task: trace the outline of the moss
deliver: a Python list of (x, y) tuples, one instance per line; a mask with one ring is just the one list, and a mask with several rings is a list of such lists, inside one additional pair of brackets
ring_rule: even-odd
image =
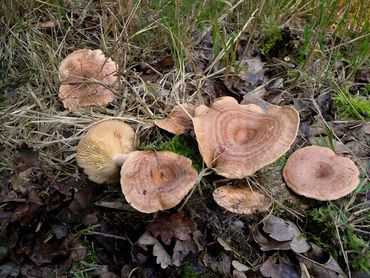
[[(370, 252), (367, 248), (367, 241), (363, 233), (358, 233), (356, 229), (354, 229), (356, 220), (353, 216), (353, 212), (350, 213), (333, 204), (329, 204), (318, 208), (312, 209), (309, 214), (309, 218), (315, 227), (314, 234), (316, 235), (311, 238), (316, 244), (332, 254), (335, 259), (339, 259), (339, 245), (335, 237), (331, 237), (331, 235), (335, 234), (339, 231), (344, 250), (348, 251), (348, 259), (351, 263), (351, 269), (358, 270), (368, 273), (370, 272), (370, 265), (369, 260), (370, 256)], [(367, 219), (369, 218), (369, 211), (359, 210), (360, 212), (355, 217)]]
[(161, 135), (157, 136), (157, 140), (148, 145), (139, 148), (143, 150), (164, 151), (168, 151), (176, 153), (176, 154), (184, 156), (192, 160), (192, 164), (194, 168), (198, 172), (200, 172), (202, 168), (202, 159), (197, 146), (195, 142), (189, 138), (184, 135), (177, 135), (171, 138)]
[(333, 98), (338, 116), (344, 119), (356, 119), (360, 120), (365, 118), (366, 119), (370, 119), (370, 103), (369, 99), (370, 95), (362, 96), (358, 94), (354, 95), (350, 95), (350, 94), (342, 91), (335, 94)]
[(202, 167), (202, 159), (199, 152), (197, 147), (193, 141), (187, 140), (186, 136), (181, 136), (177, 135), (162, 144), (161, 149), (162, 150), (170, 151), (175, 153), (186, 157), (192, 160), (193, 167), (199, 172), (201, 171)]
[(188, 265), (187, 264), (182, 267), (181, 276), (183, 278), (192, 278), (201, 277), (199, 276), (203, 273), (201, 272), (196, 271)]
[(276, 162), (279, 166), (285, 166), (286, 163), (288, 159), (288, 155), (286, 154), (282, 155)]
[(282, 40), (282, 34), (280, 29), (279, 26), (274, 18), (270, 19), (270, 22), (267, 22), (267, 27), (262, 38), (258, 45), (265, 55), (268, 55), (271, 49), (275, 46), (277, 42)]

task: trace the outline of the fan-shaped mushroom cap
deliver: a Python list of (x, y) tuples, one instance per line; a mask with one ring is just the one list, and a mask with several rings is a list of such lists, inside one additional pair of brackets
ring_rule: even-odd
[(114, 95), (111, 89), (115, 85), (117, 78), (115, 75), (118, 65), (109, 58), (105, 57), (101, 50), (80, 49), (67, 56), (61, 63), (59, 69), (59, 79), (62, 84), (59, 89), (59, 97), (62, 101), (65, 108), (72, 112), (82, 110), (91, 106), (105, 106), (110, 102), (114, 100)]
[[(162, 119), (154, 120), (154, 123), (160, 128), (177, 135), (182, 134), (191, 129), (192, 129), (193, 125), (191, 117), (195, 116), (194, 115), (196, 106), (191, 104), (182, 104), (181, 107), (178, 105), (173, 108), (170, 113), (168, 117)], [(184, 111), (185, 109), (188, 113), (188, 114)]]
[(108, 120), (99, 123), (90, 128), (84, 137), (79, 143), (77, 147), (77, 152), (76, 159), (79, 167), (83, 168), (89, 179), (99, 184), (108, 183), (114, 183), (118, 182), (120, 178), (119, 176), (121, 167), (128, 154), (134, 150), (134, 138), (135, 134), (132, 128), (124, 122), (117, 120)]
[(307, 197), (323, 201), (330, 200), (336, 200), (352, 192), (359, 185), (359, 170), (353, 161), (345, 157), (337, 155), (329, 148), (317, 146), (309, 146), (301, 149), (293, 153), (289, 158), (284, 168), (283, 173), (284, 178), (288, 187), (298, 194)]
[(258, 106), (252, 104), (244, 105), (239, 105), (235, 99), (230, 97), (225, 97), (219, 99), (212, 104), (211, 109), (203, 105), (196, 108), (195, 115), (193, 119), (194, 128), (201, 154), (207, 166), (215, 168), (218, 174), (230, 178), (243, 178), (252, 174), (259, 169), (273, 162), (286, 152), (294, 141), (297, 134), (299, 122), (299, 116), (297, 112), (294, 108), (287, 106), (282, 107), (271, 105), (266, 112)]
[(240, 214), (244, 214), (248, 215), (250, 214), (257, 213), (268, 210), (272, 203), (271, 198), (257, 191), (252, 190), (248, 187), (242, 187), (229, 185), (225, 185), (217, 188), (213, 193), (213, 197), (217, 204), (229, 211)]
[(122, 166), (121, 173), (121, 183), (122, 191), (127, 201), (136, 209), (142, 212), (149, 213), (171, 208), (177, 205), (188, 193), (196, 183), (197, 175), (196, 171), (192, 167), (192, 163), (190, 159), (184, 157), (171, 152), (164, 151), (160, 152), (146, 151), (136, 151), (129, 154), (127, 159)]

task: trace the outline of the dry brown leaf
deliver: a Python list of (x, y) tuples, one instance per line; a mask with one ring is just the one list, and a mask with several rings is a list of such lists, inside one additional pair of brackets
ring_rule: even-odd
[(260, 270), (261, 274), (265, 277), (278, 278), (284, 277), (285, 278), (298, 278), (298, 276), (296, 272), (292, 266), (288, 263), (282, 260), (282, 258), (278, 258), (274, 256), (270, 256), (264, 263), (261, 267)]
[(236, 260), (233, 260), (232, 263), (232, 265), (237, 271), (242, 272), (246, 272), (251, 268), (243, 264)]
[(281, 250), (287, 250), (291, 249), (290, 246), (290, 242), (288, 241), (283, 241), (283, 242), (275, 240), (271, 238), (265, 237), (261, 232), (258, 226), (253, 229), (252, 234), (255, 241), (259, 244), (262, 251)]
[(153, 255), (156, 256), (156, 260), (157, 264), (160, 264), (163, 269), (167, 268), (168, 266), (172, 265), (172, 261), (170, 256), (169, 255), (157, 239), (150, 234), (149, 232), (145, 232), (138, 240), (138, 244), (144, 247), (148, 245), (153, 245)]
[(270, 215), (268, 218), (263, 221), (263, 228), (264, 232), (268, 233), (271, 238), (281, 242), (282, 241), (289, 241), (291, 249), (297, 253), (303, 253), (307, 251), (311, 248), (310, 244), (306, 242), (298, 228), (293, 222), (276, 217), (274, 215)]
[(233, 277), (236, 278), (247, 278), (246, 274), (245, 274), (242, 272), (237, 270), (233, 270)]
[(193, 240), (197, 246), (198, 250), (200, 251), (204, 250), (204, 246), (203, 235), (199, 230), (195, 230), (197, 231), (193, 232)]
[(331, 255), (331, 254), (323, 250), (315, 244), (311, 243), (312, 249), (304, 255), (298, 255), (298, 258), (301, 263), (304, 263), (308, 271), (312, 277), (317, 277), (338, 278), (342, 278), (346, 277), (343, 271), (338, 264)]
[(191, 219), (186, 217), (185, 214), (181, 211), (169, 217), (157, 217), (154, 222), (148, 225), (147, 228), (156, 237), (160, 236), (162, 240), (165, 244), (169, 245), (174, 237), (181, 240), (191, 240), (191, 235), (196, 229), (196, 225)]
[(216, 259), (210, 256), (209, 254), (205, 254), (203, 258), (204, 263), (206, 267), (210, 268), (215, 272), (226, 276), (226, 277), (230, 276), (230, 272), (231, 264), (230, 259), (226, 254), (222, 252), (221, 255), (221, 259)]
[(176, 240), (175, 247), (174, 245), (172, 260), (172, 264), (176, 266), (180, 266), (181, 265), (183, 260), (189, 253), (193, 253), (194, 255), (197, 251), (197, 248), (195, 244), (191, 241), (187, 240), (183, 241), (179, 240)]

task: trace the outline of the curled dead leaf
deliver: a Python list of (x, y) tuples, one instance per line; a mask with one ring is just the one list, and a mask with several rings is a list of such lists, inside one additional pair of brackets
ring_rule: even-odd
[(260, 270), (261, 274), (265, 277), (278, 278), (284, 277), (285, 278), (296, 278), (300, 277), (298, 275), (291, 264), (287, 259), (284, 260), (283, 258), (275, 256), (270, 256), (264, 263), (261, 267)]
[(163, 269), (167, 268), (168, 266), (172, 265), (172, 261), (170, 256), (169, 255), (157, 239), (150, 234), (149, 232), (145, 232), (138, 240), (138, 244), (144, 247), (148, 245), (153, 245), (153, 255), (156, 256), (156, 260), (157, 264), (160, 264)]
[(191, 219), (186, 217), (184, 213), (181, 211), (169, 217), (157, 217), (152, 223), (147, 226), (147, 229), (156, 237), (160, 236), (163, 242), (168, 245), (171, 243), (172, 238), (176, 238), (182, 240), (191, 240), (191, 235), (196, 229), (196, 225)]

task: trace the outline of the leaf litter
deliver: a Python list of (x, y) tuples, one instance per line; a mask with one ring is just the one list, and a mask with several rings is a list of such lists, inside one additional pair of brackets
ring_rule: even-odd
[[(41, 108), (51, 104), (53, 111), (39, 111), (37, 105), (22, 106), (21, 96), (29, 97), (30, 88), (36, 92), (36, 104), (40, 105), (39, 95), (34, 86), (5, 89), (18, 97), (16, 102), (7, 92), (7, 97), (14, 107), (4, 117), (5, 125), (4, 136), (10, 137), (23, 128), (22, 117), (31, 119), (37, 123), (37, 128), (30, 128), (29, 135), (17, 134), (16, 139), (6, 143), (14, 148), (4, 152), (14, 159), (11, 178), (2, 184), (0, 195), (0, 277), (47, 277), (70, 276), (78, 273), (82, 264), (95, 269), (91, 274), (103, 277), (115, 277), (126, 269), (127, 277), (135, 272), (146, 277), (162, 277), (171, 272), (178, 274), (176, 268), (190, 265), (192, 270), (206, 267), (222, 276), (247, 277), (260, 277), (259, 268), (266, 277), (297, 277), (299, 267), (318, 277), (342, 277), (343, 272), (331, 255), (305, 239), (305, 234), (290, 219), (300, 218), (284, 213), (281, 219), (271, 215), (253, 230), (253, 225), (262, 219), (262, 215), (247, 217), (221, 212), (209, 196), (210, 189), (218, 178), (213, 175), (204, 178), (204, 183), (180, 213), (171, 211), (165, 216), (144, 216), (129, 208), (115, 186), (103, 188), (87, 182), (73, 164), (74, 147), (78, 140), (77, 133), (90, 124), (109, 116), (125, 117), (142, 121), (166, 116), (168, 103), (175, 105), (175, 99), (191, 103), (208, 104), (216, 97), (230, 95), (245, 103), (253, 103), (265, 108), (272, 104), (279, 105), (293, 104), (300, 112), (301, 119), (300, 136), (292, 150), (307, 142), (324, 142), (328, 146), (333, 142), (337, 152), (353, 158), (366, 169), (369, 155), (369, 125), (363, 122), (338, 120), (333, 102), (333, 91), (309, 91), (309, 86), (292, 88), (290, 76), (297, 66), (288, 57), (293, 57), (303, 35), (302, 25), (290, 21), (283, 35), (271, 49), (263, 53), (246, 49), (259, 34), (243, 34), (236, 50), (236, 60), (227, 79), (215, 72), (225, 67), (225, 60), (216, 63), (213, 71), (205, 72), (214, 59), (215, 34), (211, 32), (194, 32), (192, 39), (194, 44), (195, 72), (204, 79), (198, 80), (191, 74), (179, 82), (174, 67), (177, 63), (168, 52), (151, 56), (144, 51), (120, 55), (131, 68), (121, 68), (125, 73), (124, 82), (130, 85), (121, 92), (125, 95), (105, 110), (88, 111), (88, 115), (66, 115), (61, 109), (60, 105), (42, 95)], [(85, 7), (76, 7), (65, 15), (73, 26), (67, 34), (62, 31), (64, 20), (47, 13), (33, 22), (42, 36), (53, 38), (56, 33), (72, 41), (81, 36), (88, 45), (96, 47), (95, 34), (100, 32), (101, 22), (94, 12), (104, 19), (105, 27), (114, 25), (116, 17), (109, 15), (111, 8), (118, 9), (114, 2), (104, 4), (90, 3)], [(256, 173), (256, 180), (277, 199), (274, 206), (291, 204), (298, 199), (287, 190), (278, 175), (282, 168), (275, 164)], [(355, 88), (363, 89), (369, 81), (369, 68), (361, 68), (354, 73)], [(156, 132), (144, 125), (137, 125), (139, 136), (151, 139)], [(139, 17), (134, 13), (127, 28), (134, 30), (140, 26)], [(61, 45), (54, 49), (60, 57), (69, 52)], [(311, 72), (320, 69), (325, 61), (312, 64)], [(344, 64), (335, 66), (336, 76), (340, 78)], [(303, 213), (307, 207), (307, 202), (302, 206), (291, 206)], [(13, 145), (28, 137), (33, 140), (27, 140), (16, 149)], [(131, 1), (127, 1), (130, 11), (136, 11)], [(328, 127), (337, 137), (333, 140), (328, 133)], [(20, 52), (18, 59), (28, 60)], [(113, 38), (111, 31), (106, 33), (107, 38)], [(125, 42), (120, 48), (131, 47)], [(211, 72), (212, 78), (203, 78)], [(55, 69), (46, 69), (51, 74)], [(114, 110), (119, 107), (123, 110), (118, 112)], [(255, 247), (255, 240), (261, 249)]]

